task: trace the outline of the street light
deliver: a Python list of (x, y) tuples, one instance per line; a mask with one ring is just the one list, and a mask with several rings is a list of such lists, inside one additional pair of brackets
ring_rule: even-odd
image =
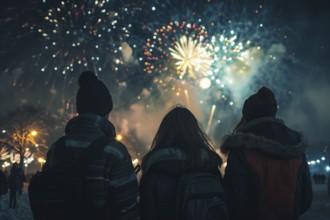
[(42, 171), (43, 164), (47, 161), (46, 160), (40, 157), (39, 159), (38, 157), (38, 162), (40, 163), (41, 167), (40, 167)]
[(136, 167), (138, 164), (139, 160), (137, 158), (133, 160), (132, 161), (133, 167)]
[(36, 136), (38, 134), (36, 130), (32, 130), (30, 134), (33, 136)]
[(121, 134), (117, 134), (116, 139), (116, 140), (121, 141), (123, 138)]

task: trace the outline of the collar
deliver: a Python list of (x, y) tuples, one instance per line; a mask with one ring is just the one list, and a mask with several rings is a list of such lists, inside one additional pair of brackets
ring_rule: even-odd
[(116, 134), (114, 126), (111, 122), (107, 120), (107, 118), (101, 116), (96, 114), (86, 113), (82, 114), (81, 114), (76, 117), (72, 118), (67, 124), (65, 128), (65, 135), (69, 135), (73, 133), (86, 133), (86, 134), (87, 136), (89, 131), (91, 135), (95, 134), (104, 135), (110, 137), (115, 138)]
[[(265, 118), (259, 118), (252, 121), (241, 127), (236, 133), (225, 136), (222, 141), (221, 151), (225, 153), (231, 150), (235, 149), (242, 148), (250, 150), (257, 150), (262, 152), (268, 155), (278, 158), (288, 159), (292, 158), (296, 158), (303, 154), (308, 144), (306, 140), (303, 135), (285, 126), (282, 120), (272, 117), (267, 117)], [(293, 141), (281, 142), (277, 139), (271, 139), (267, 138), (261, 134), (254, 134), (253, 132), (255, 127), (264, 128), (269, 131), (270, 130), (275, 133), (280, 131), (276, 129), (281, 129), (282, 138), (285, 134), (286, 138), (291, 140), (293, 139), (298, 141), (292, 142)]]

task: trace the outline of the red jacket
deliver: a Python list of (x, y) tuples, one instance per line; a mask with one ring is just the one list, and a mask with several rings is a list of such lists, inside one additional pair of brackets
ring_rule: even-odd
[(279, 220), (289, 220), (296, 219), (305, 211), (309, 208), (312, 200), (312, 194), (311, 179), (304, 153), (307, 144), (299, 133), (286, 127), (282, 121), (274, 118), (260, 118), (252, 121), (240, 128), (238, 132), (232, 135), (227, 136), (222, 147), (222, 151), (229, 151), (226, 172), (224, 178), (224, 183), (228, 205), (230, 219)]

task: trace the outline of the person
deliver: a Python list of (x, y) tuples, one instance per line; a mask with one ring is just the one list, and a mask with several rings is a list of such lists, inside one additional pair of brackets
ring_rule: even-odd
[(328, 176), (328, 185), (327, 183), (328, 187), (328, 196), (330, 196), (330, 173)]
[(320, 174), (320, 182), (321, 184), (325, 184), (326, 180), (326, 178), (325, 174), (321, 173), (323, 174)]
[(19, 180), (18, 191), (18, 195), (21, 196), (23, 192), (24, 184), (24, 183), (26, 180), (26, 176), (25, 176), (23, 168), (20, 167), (19, 172)]
[(266, 219), (283, 220), (296, 219), (310, 207), (313, 195), (312, 190), (311, 178), (305, 155), (305, 150), (307, 144), (303, 136), (299, 133), (287, 127), (282, 120), (276, 118), (277, 108), (277, 102), (272, 91), (266, 87), (262, 87), (257, 93), (245, 100), (242, 112), (242, 118), (235, 128), (233, 133), (223, 138), (223, 143), (221, 147), (222, 152), (228, 154), (227, 163), (224, 178), (224, 183), (229, 213), (230, 220), (243, 219), (253, 219), (257, 220)]
[(140, 182), (140, 215), (142, 220), (163, 220), (176, 219), (176, 195), (179, 178), (185, 173), (193, 171), (202, 171), (216, 175), (219, 181), (223, 181), (219, 169), (222, 162), (221, 158), (215, 153), (207, 136), (200, 127), (196, 118), (187, 108), (178, 106), (167, 113), (160, 125), (152, 142), (150, 150), (143, 158), (142, 163), (142, 174)]
[(318, 183), (317, 179), (318, 181), (318, 174), (314, 173), (312, 177), (313, 177), (315, 185), (316, 184)]
[[(5, 174), (6, 173), (1, 170), (0, 171), (0, 198), (1, 200), (1, 196), (7, 194), (8, 192), (8, 185), (7, 178)], [(0, 209), (1, 207), (1, 202), (0, 204)]]
[(10, 194), (9, 207), (15, 209), (17, 205), (17, 193), (20, 186), (20, 179), (21, 181), (20, 172), (19, 163), (14, 163), (11, 168), (9, 178), (9, 190)]
[[(87, 148), (90, 143), (102, 136), (106, 136), (115, 141), (107, 143), (99, 155), (90, 162), (86, 170), (85, 183), (89, 201), (96, 213), (92, 213), (94, 219), (134, 220), (138, 218), (138, 184), (130, 156), (124, 144), (114, 140), (116, 136), (114, 125), (108, 120), (109, 114), (113, 108), (112, 96), (104, 83), (98, 79), (94, 73), (90, 71), (85, 71), (80, 75), (79, 82), (79, 88), (76, 97), (76, 105), (78, 116), (74, 117), (65, 126), (64, 146), (68, 148), (73, 160), (77, 160), (82, 154), (83, 150)], [(61, 163), (56, 156), (55, 152), (60, 146), (57, 140), (51, 147), (47, 154), (46, 162), (43, 168), (44, 171)]]

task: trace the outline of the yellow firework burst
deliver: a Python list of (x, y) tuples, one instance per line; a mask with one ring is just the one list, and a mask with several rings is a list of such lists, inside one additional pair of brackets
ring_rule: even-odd
[(198, 39), (193, 40), (193, 39), (184, 35), (175, 43), (174, 48), (170, 48), (172, 58), (176, 60), (176, 63), (175, 63), (177, 71), (181, 79), (187, 72), (190, 78), (197, 78), (196, 73), (200, 74), (205, 75), (210, 66), (212, 62), (211, 54), (207, 50), (207, 46), (203, 44), (203, 38), (201, 37), (197, 40)]

